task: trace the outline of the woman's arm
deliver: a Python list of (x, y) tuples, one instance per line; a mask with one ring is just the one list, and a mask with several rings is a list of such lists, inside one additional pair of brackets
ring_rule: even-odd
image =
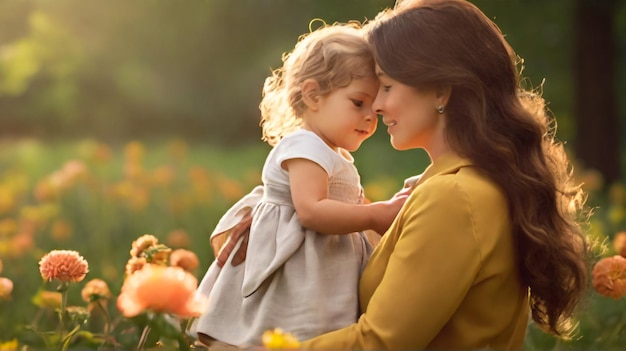
[(243, 236), (240, 248), (235, 253), (231, 262), (234, 267), (245, 261), (250, 228), (252, 220), (251, 214), (247, 214), (234, 228), (231, 229), (230, 234), (225, 242), (219, 251), (218, 255), (215, 257), (218, 266), (222, 268), (229, 256), (235, 247), (240, 238)]

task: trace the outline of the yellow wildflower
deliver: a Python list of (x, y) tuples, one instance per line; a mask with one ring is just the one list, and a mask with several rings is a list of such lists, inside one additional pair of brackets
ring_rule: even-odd
[(276, 328), (272, 330), (265, 331), (262, 336), (262, 340), (264, 347), (271, 350), (288, 349), (297, 349), (300, 347), (300, 343), (295, 336), (290, 333), (286, 332), (279, 328)]
[(0, 342), (0, 351), (13, 351), (18, 350), (19, 346), (18, 340), (17, 339), (13, 339), (13, 340), (2, 342)]

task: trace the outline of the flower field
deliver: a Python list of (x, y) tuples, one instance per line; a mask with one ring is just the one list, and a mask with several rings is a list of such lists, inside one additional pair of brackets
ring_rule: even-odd
[[(66, 294), (68, 308), (79, 307), (91, 316), (80, 324), (80, 331), (88, 331), (98, 336), (107, 330), (109, 340), (93, 339), (90, 334), (79, 333), (69, 346), (119, 346), (124, 348), (137, 347), (145, 322), (123, 316), (116, 304), (132, 256), (130, 252), (134, 241), (146, 234), (154, 235), (163, 246), (173, 250), (169, 258), (174, 261), (176, 253), (183, 249), (193, 253), (198, 262), (188, 271), (199, 280), (214, 257), (209, 244), (209, 237), (220, 215), (235, 201), (260, 181), (260, 163), (264, 160), (265, 150), (239, 151), (236, 156), (204, 149), (191, 149), (184, 142), (174, 141), (148, 146), (138, 142), (130, 142), (116, 147), (93, 141), (45, 145), (33, 140), (0, 143), (0, 246), (1, 276), (0, 333), (0, 349), (12, 349), (15, 343), (43, 348), (59, 342), (44, 343), (44, 333), (59, 330), (59, 290)], [(88, 272), (84, 278), (58, 285), (66, 279), (53, 271), (66, 262), (59, 262), (46, 272), (40, 270), (41, 259), (51, 250), (71, 250), (77, 252), (88, 264)], [(81, 291), (94, 279), (102, 280), (111, 297), (100, 301), (109, 321), (105, 321), (103, 313), (81, 297)], [(59, 278), (48, 282), (41, 277)]]
[[(190, 294), (213, 258), (209, 237), (217, 221), (230, 205), (260, 182), (260, 171), (267, 149), (262, 147), (225, 152), (205, 146), (191, 146), (179, 140), (145, 143), (134, 141), (114, 146), (92, 140), (44, 144), (34, 140), (0, 141), (0, 350), (69, 349), (135, 349), (139, 346), (188, 349), (193, 341), (185, 337), (182, 331), (202, 302), (193, 300)], [(596, 244), (594, 262), (599, 261), (593, 272), (594, 280), (582, 310), (578, 336), (572, 341), (558, 341), (540, 331), (531, 324), (525, 346), (526, 350), (621, 350), (626, 343), (626, 203), (626, 190), (623, 184), (615, 184), (602, 191), (602, 181), (593, 171), (579, 171), (578, 176), (589, 192), (589, 204), (595, 208), (589, 222), (589, 236)], [(382, 171), (378, 174), (369, 174), (364, 190), (370, 198), (381, 199), (394, 194), (403, 179), (391, 179)], [(148, 263), (149, 269), (138, 270)]]

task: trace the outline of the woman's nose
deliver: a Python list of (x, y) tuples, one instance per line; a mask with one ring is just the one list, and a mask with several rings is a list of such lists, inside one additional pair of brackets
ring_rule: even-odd
[(382, 105), (380, 99), (376, 98), (373, 103), (372, 106), (373, 113), (376, 115), (381, 115), (383, 111), (382, 109)]

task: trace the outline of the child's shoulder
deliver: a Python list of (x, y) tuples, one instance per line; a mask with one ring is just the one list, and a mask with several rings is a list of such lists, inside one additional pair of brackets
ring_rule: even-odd
[(323, 141), (318, 135), (311, 131), (303, 129), (299, 129), (290, 133), (282, 138), (277, 145), (283, 147), (287, 145), (291, 146), (302, 145), (324, 145)]

